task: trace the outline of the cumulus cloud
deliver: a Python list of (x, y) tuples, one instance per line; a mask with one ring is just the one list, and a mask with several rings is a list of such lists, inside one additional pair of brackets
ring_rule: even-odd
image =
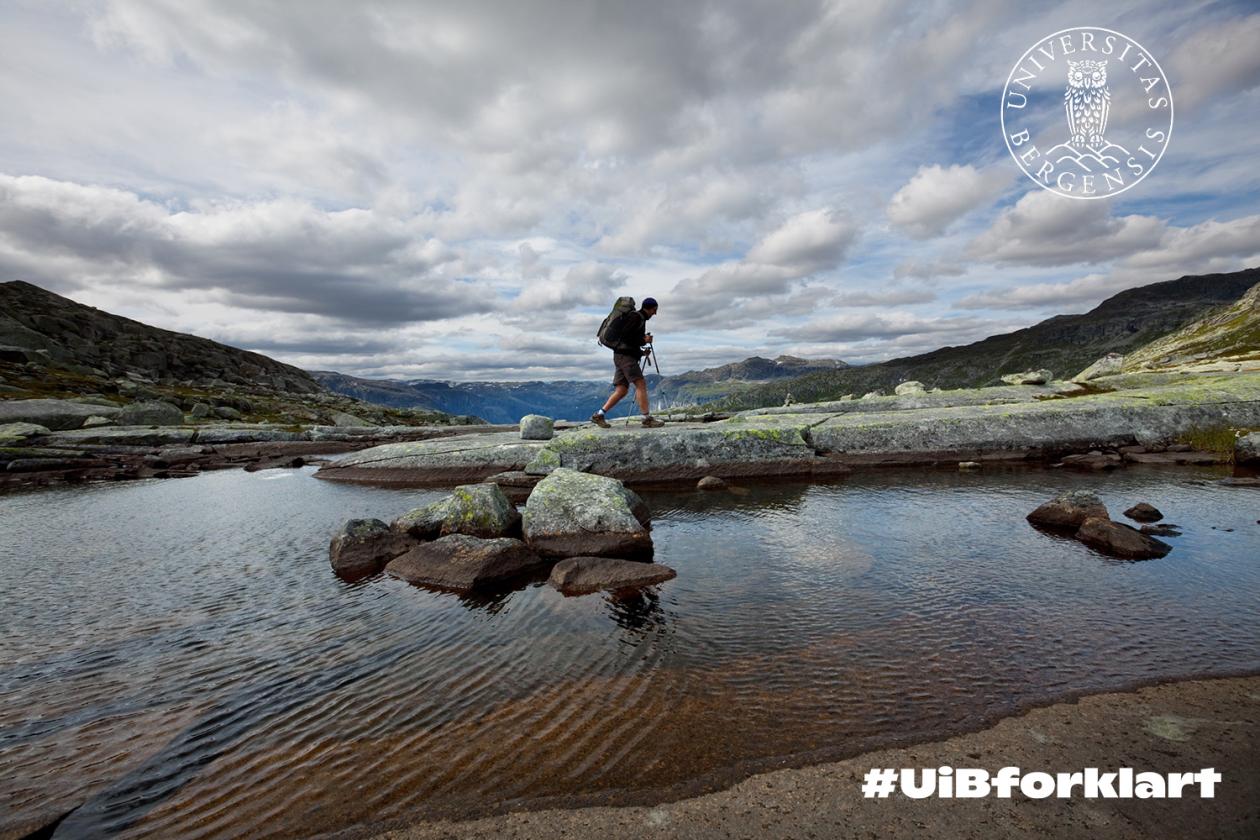
[(971, 334), (988, 326), (990, 322), (975, 317), (928, 317), (902, 312), (880, 313), (848, 313), (813, 320), (802, 325), (779, 330), (774, 334), (799, 341), (822, 342), (849, 342), (866, 339), (928, 334), (945, 337), (951, 334)]
[(921, 167), (911, 179), (892, 196), (886, 212), (890, 221), (912, 237), (922, 239), (938, 236), (952, 223), (973, 209), (990, 203), (1014, 180), (1011, 168), (1003, 163), (981, 171), (971, 165), (931, 166)]

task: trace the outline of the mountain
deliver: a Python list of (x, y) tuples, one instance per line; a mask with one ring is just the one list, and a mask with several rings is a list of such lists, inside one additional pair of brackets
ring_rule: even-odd
[(164, 330), (81, 304), (26, 282), (13, 281), (0, 283), (0, 341), (12, 358), (22, 355), (41, 357), (87, 375), (118, 377), (132, 373), (155, 381), (168, 380), (207, 385), (217, 382), (238, 385), (259, 385), (275, 391), (298, 394), (322, 392), (324, 388), (304, 371), (262, 355), (224, 345), (205, 338)]
[(1001, 374), (1044, 368), (1063, 378), (1071, 377), (1108, 352), (1126, 354), (1187, 326), (1221, 307), (1234, 303), (1260, 280), (1260, 267), (1237, 272), (1185, 277), (1127, 290), (1107, 299), (1085, 314), (1056, 316), (1029, 327), (963, 346), (942, 348), (928, 353), (874, 364), (817, 372), (750, 388), (715, 402), (713, 408), (731, 410), (782, 404), (789, 393), (796, 402), (831, 400), (847, 394), (861, 395), (872, 390), (888, 390), (905, 380), (919, 380), (929, 387), (950, 388), (975, 387), (999, 383)]
[[(517, 382), (449, 382), (429, 380), (398, 381), (362, 379), (330, 371), (312, 371), (311, 376), (334, 392), (385, 405), (404, 407), (416, 406), (458, 414), (474, 414), (491, 422), (514, 423), (526, 414), (537, 413), (561, 419), (585, 419), (605, 401), (611, 389), (611, 369), (608, 379), (595, 381), (573, 380)], [(833, 360), (808, 360), (787, 356), (774, 359), (755, 357), (713, 368), (662, 377), (652, 373), (647, 375), (654, 407), (702, 404), (760, 384), (816, 371), (838, 369), (846, 366), (844, 362)], [(631, 410), (633, 404), (627, 399), (617, 411)]]
[(472, 421), (421, 408), (386, 408), (331, 392), (303, 370), (261, 355), (199, 337), (165, 330), (90, 307), (23, 281), (0, 282), (0, 400), (54, 398), (109, 405), (148, 400), (167, 401), (198, 417), (276, 422), (285, 424), (408, 425)]
[(1211, 361), (1226, 362), (1260, 361), (1260, 283), (1252, 287), (1236, 302), (1218, 309), (1189, 325), (1124, 356), (1124, 370), (1129, 371), (1178, 367)]

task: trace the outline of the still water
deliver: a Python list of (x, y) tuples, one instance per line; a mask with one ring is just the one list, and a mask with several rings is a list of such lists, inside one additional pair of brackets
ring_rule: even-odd
[[(648, 493), (658, 560), (678, 569), (678, 578), (625, 601), (601, 594), (567, 599), (541, 583), (477, 598), (427, 591), (381, 576), (348, 585), (330, 573), (326, 541), (342, 519), (371, 516), (388, 519), (442, 494), (345, 486), (315, 480), (310, 471), (214, 472), (192, 479), (62, 488), (0, 497), (0, 832), (38, 814), (75, 810), (55, 837), (187, 837), (304, 836), (385, 821), (556, 803), (648, 801), (711, 789), (755, 770), (846, 755), (899, 740), (933, 738), (979, 726), (1030, 704), (1154, 679), (1260, 670), (1260, 493), (1213, 484), (1221, 470), (1133, 468), (1106, 476), (989, 468), (979, 473), (879, 471), (824, 485), (772, 484), (730, 493)], [(1068, 487), (1097, 488), (1115, 516), (1138, 500), (1152, 502), (1186, 530), (1166, 559), (1134, 563), (1105, 559), (1080, 544), (1034, 531), (1023, 516), (1046, 498)]]

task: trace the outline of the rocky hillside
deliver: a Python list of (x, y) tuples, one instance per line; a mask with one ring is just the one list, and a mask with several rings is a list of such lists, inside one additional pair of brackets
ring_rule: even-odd
[(24, 281), (0, 282), (0, 400), (60, 399), (79, 400), (106, 408), (142, 401), (160, 400), (190, 413), (196, 409), (200, 421), (253, 420), (288, 424), (367, 425), (409, 425), (450, 422), (448, 414), (420, 409), (388, 409), (330, 392), (306, 372), (263, 355), (224, 345), (201, 337), (164, 330), (80, 304)]
[[(310, 375), (332, 391), (370, 402), (399, 407), (419, 407), (456, 414), (472, 414), (495, 423), (516, 423), (524, 414), (537, 413), (561, 419), (583, 420), (607, 399), (610, 388), (608, 380), (587, 381), (575, 380), (516, 382), (450, 382), (430, 380), (399, 381), (362, 379), (330, 371), (313, 371)], [(661, 377), (649, 374), (654, 409), (678, 405), (696, 405), (732, 395), (742, 389), (811, 372), (844, 368), (845, 362), (833, 360), (809, 360), (786, 356), (775, 359), (756, 357), (718, 367)], [(631, 410), (632, 404), (627, 401), (623, 410)]]
[(1126, 371), (1176, 368), (1208, 362), (1236, 363), (1260, 361), (1260, 282), (1250, 289), (1235, 303), (1222, 307), (1189, 325), (1125, 356), (1124, 367)]
[(782, 404), (789, 393), (795, 402), (823, 401), (875, 391), (889, 391), (902, 381), (919, 380), (930, 388), (980, 387), (999, 383), (1002, 374), (1032, 369), (1047, 369), (1066, 379), (1108, 353), (1127, 354), (1185, 327), (1224, 306), (1234, 303), (1260, 280), (1260, 267), (1238, 272), (1186, 277), (1123, 291), (1084, 314), (1056, 316), (1025, 329), (990, 337), (970, 345), (943, 348), (928, 353), (875, 364), (817, 372), (748, 389), (713, 404), (717, 408), (731, 410)]

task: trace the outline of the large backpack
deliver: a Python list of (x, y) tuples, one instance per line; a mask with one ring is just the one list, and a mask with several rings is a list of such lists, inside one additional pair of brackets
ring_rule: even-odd
[(633, 297), (619, 297), (608, 315), (601, 324), (597, 332), (597, 340), (603, 346), (614, 349), (618, 348), (627, 320), (627, 316), (636, 310), (636, 304)]

